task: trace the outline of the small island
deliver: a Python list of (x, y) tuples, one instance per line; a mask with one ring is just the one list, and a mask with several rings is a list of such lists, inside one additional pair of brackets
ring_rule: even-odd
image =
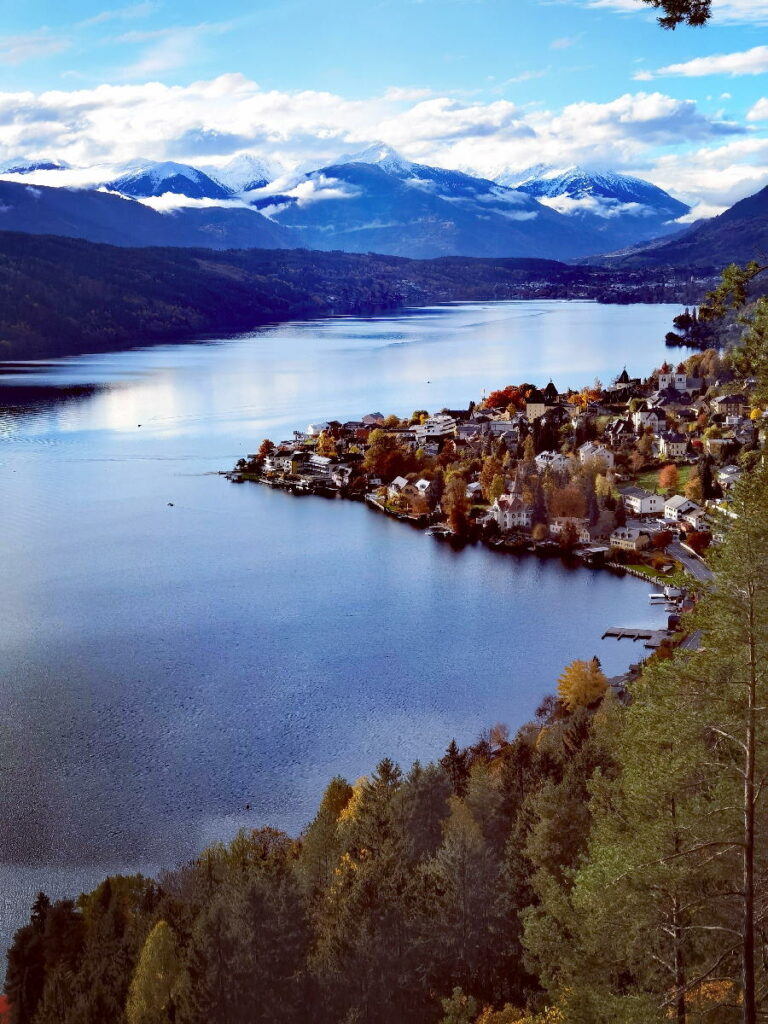
[(498, 549), (566, 555), (657, 580), (684, 568), (701, 580), (710, 575), (700, 556), (718, 535), (717, 514), (728, 510), (729, 492), (759, 448), (764, 412), (750, 403), (751, 380), (740, 378), (728, 354), (707, 348), (674, 367), (666, 362), (644, 379), (630, 377), (625, 367), (607, 387), (598, 380), (578, 391), (560, 393), (551, 379), (543, 388), (527, 382), (500, 388), (461, 409), (416, 410), (407, 418), (373, 412), (357, 420), (313, 423), (278, 443), (265, 439), (256, 453), (239, 460), (228, 476), (236, 482), (255, 481), (301, 494), (320, 494), (367, 502), (370, 507), (454, 541), (482, 540)]

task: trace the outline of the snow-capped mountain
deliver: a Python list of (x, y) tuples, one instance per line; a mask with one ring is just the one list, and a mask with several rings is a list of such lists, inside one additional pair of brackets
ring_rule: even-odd
[(566, 216), (575, 217), (601, 235), (605, 246), (616, 248), (681, 230), (677, 220), (689, 212), (689, 207), (652, 183), (639, 178), (612, 172), (590, 171), (576, 165), (563, 169), (538, 165), (519, 175), (504, 173), (497, 180), (533, 196), (546, 205)]
[(339, 164), (360, 163), (371, 164), (379, 167), (388, 173), (397, 174), (408, 174), (415, 165), (404, 158), (392, 148), (382, 142), (377, 142), (358, 152), (343, 155), (334, 163)]
[(220, 167), (204, 166), (202, 170), (233, 193), (243, 193), (262, 188), (277, 178), (283, 173), (283, 169), (273, 161), (267, 160), (249, 153), (242, 153)]
[(189, 165), (172, 162), (147, 162), (128, 169), (125, 174), (105, 184), (109, 190), (137, 198), (158, 197), (168, 193), (183, 195), (189, 198), (221, 200), (231, 198), (232, 190), (203, 172)]
[(377, 144), (359, 153), (343, 157), (340, 162), (304, 174), (279, 193), (272, 187), (253, 192), (251, 202), (273, 220), (298, 232), (310, 248), (382, 253), (423, 258), (451, 255), (495, 257), (530, 256), (567, 259), (600, 251), (600, 240), (581, 224), (547, 207), (528, 194), (476, 176), (410, 162), (388, 147)]
[(70, 165), (63, 161), (58, 161), (50, 159), (30, 160), (23, 158), (17, 158), (0, 164), (0, 174), (15, 174), (22, 175), (31, 173), (37, 171), (52, 171), (69, 169)]

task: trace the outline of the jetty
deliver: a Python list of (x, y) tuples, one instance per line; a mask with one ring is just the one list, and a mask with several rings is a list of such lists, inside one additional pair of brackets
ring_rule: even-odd
[(668, 630), (630, 627), (610, 627), (604, 633), (601, 639), (614, 638), (618, 640), (627, 639), (634, 641), (643, 640), (645, 648), (655, 649), (659, 647), (663, 641), (669, 639), (669, 634)]

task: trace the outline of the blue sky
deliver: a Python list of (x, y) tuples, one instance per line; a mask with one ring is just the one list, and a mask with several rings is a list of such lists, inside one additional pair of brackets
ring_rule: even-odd
[(297, 0), (263, 3), (147, 0), (109, 7), (101, 0), (63, 4), (40, 0), (12, 4), (5, 0), (0, 41), (0, 158), (56, 156), (79, 168), (116, 166), (142, 157), (219, 164), (242, 150), (269, 157), (282, 167), (315, 166), (381, 138), (411, 158), (494, 175), (539, 163), (562, 165), (577, 162), (641, 173), (710, 213), (768, 183), (768, 0), (715, 0), (714, 22), (702, 29), (660, 30), (653, 12), (637, 0), (335, 0), (329, 6)]

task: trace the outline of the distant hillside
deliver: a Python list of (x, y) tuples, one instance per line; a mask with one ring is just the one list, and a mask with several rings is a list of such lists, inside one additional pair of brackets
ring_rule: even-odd
[(768, 249), (768, 186), (759, 192), (738, 202), (722, 214), (714, 218), (698, 222), (685, 231), (671, 239), (658, 239), (649, 244), (608, 258), (611, 264), (622, 267), (657, 266), (695, 267), (706, 268), (721, 267), (732, 262), (743, 263), (753, 259), (764, 260)]
[(689, 301), (682, 274), (677, 282), (666, 271), (656, 283), (646, 271), (618, 273), (600, 268), (576, 267), (545, 260), (476, 260), (457, 257), (426, 261), (374, 255), (255, 249), (220, 252), (202, 248), (128, 248), (100, 245), (76, 239), (0, 232), (0, 358), (18, 359), (117, 349), (150, 342), (242, 332), (267, 322), (299, 316), (365, 312), (446, 301), (522, 298), (591, 298), (612, 301)]
[(209, 248), (282, 247), (302, 244), (289, 229), (274, 223), (254, 210), (242, 207), (185, 208), (169, 213), (160, 213), (137, 201), (94, 190), (39, 186), (0, 180), (0, 230), (40, 234), (53, 234), (127, 246), (204, 246)]

